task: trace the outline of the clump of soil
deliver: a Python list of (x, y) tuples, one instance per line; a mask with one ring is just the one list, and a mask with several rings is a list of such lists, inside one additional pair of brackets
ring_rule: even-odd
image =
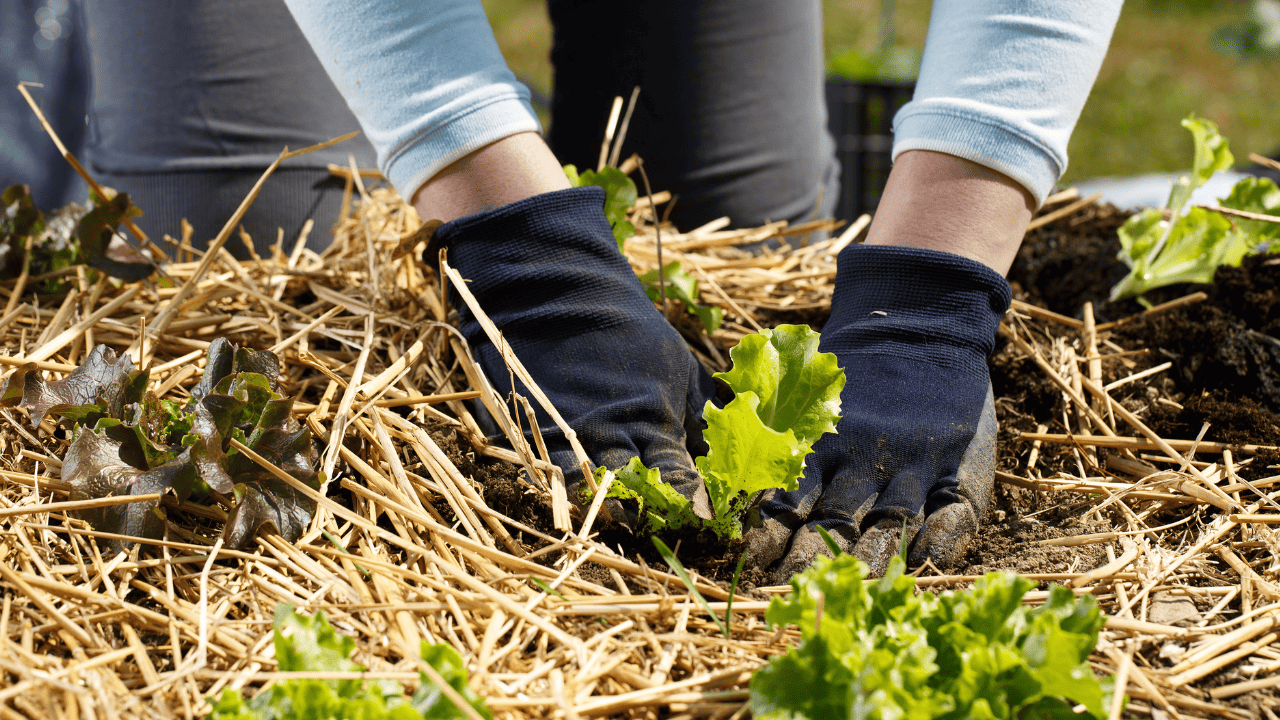
[[(1008, 277), (1016, 298), (1068, 316), (1077, 316), (1086, 300), (1100, 306), (1107, 301), (1112, 287), (1126, 275), (1129, 270), (1116, 258), (1121, 248), (1116, 232), (1131, 214), (1107, 204), (1098, 204), (1080, 213), (1043, 226), (1027, 234)], [(1129, 307), (1117, 307), (1115, 312), (1128, 314)]]
[(979, 575), (998, 570), (1007, 570), (1025, 574), (1083, 572), (1106, 563), (1105, 544), (1097, 544), (1075, 547), (1045, 546), (1037, 543), (1041, 541), (1109, 530), (1107, 525), (1086, 525), (1080, 521), (1080, 513), (1064, 505), (1035, 511), (1036, 499), (1029, 491), (997, 485), (995, 500), (981, 531), (973, 540), (961, 563), (965, 567), (954, 569), (955, 574)]
[(1174, 363), (1174, 379), (1186, 390), (1222, 391), (1224, 396), (1248, 398), (1273, 413), (1280, 412), (1280, 342), (1273, 333), (1280, 331), (1280, 293), (1275, 291), (1280, 279), (1280, 266), (1272, 256), (1248, 256), (1239, 268), (1219, 268), (1207, 301), (1153, 316), (1119, 330), (1118, 334), (1129, 339), (1137, 346), (1150, 347)]

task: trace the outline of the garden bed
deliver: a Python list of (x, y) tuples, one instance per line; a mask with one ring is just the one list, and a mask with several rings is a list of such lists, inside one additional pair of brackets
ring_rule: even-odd
[[(751, 572), (733, 606), (728, 639), (644, 541), (591, 514), (574, 518), (570, 534), (556, 529), (549, 483), (525, 481), (521, 467), (543, 468), (537, 447), (506, 449), (487, 442), (470, 412), (474, 400), (503, 407), (453, 334), (438, 277), (408, 244), (419, 220), (391, 191), (366, 189), (347, 174), (356, 201), (323, 257), (285, 242), (271, 257), (242, 261), (182, 249), (167, 270), (176, 287), (75, 279), (67, 296), (21, 295), (0, 320), (8, 367), (38, 356), (51, 377), (63, 376), (99, 342), (138, 358), (170, 399), (183, 400), (200, 378), (202, 352), (216, 337), (281, 355), (281, 394), (295, 399), (295, 417), (327, 444), (332, 470), (316, 519), (296, 543), (262, 530), (238, 551), (218, 546), (225, 512), (216, 505), (163, 499), (166, 537), (114, 557), (93, 529), (68, 514), (68, 487), (59, 477), (66, 435), (49, 421), (35, 429), (17, 409), (0, 409), (0, 564), (5, 592), (0, 614), (0, 716), (169, 717), (207, 712), (204, 699), (227, 688), (251, 691), (276, 679), (270, 625), (279, 602), (319, 612), (356, 641), (355, 659), (378, 676), (416, 685), (419, 641), (445, 642), (459, 651), (475, 689), (498, 717), (744, 717), (750, 673), (795, 641), (795, 629), (768, 629), (762, 621), (767, 597), (782, 591)], [(1280, 683), (1278, 544), (1270, 522), (1280, 511), (1255, 491), (1274, 485), (1279, 455), (1280, 438), (1270, 386), (1280, 268), (1262, 259), (1220, 274), (1217, 288), (1144, 316), (1104, 301), (1116, 263), (1114, 233), (1125, 214), (1063, 194), (1045, 208), (1060, 215), (1030, 233), (1012, 275), (1017, 298), (992, 361), (1002, 441), (996, 501), (961, 569), (920, 571), (921, 587), (962, 588), (984, 571), (1007, 568), (1093, 594), (1110, 616), (1092, 660), (1096, 671), (1124, 675), (1134, 715), (1258, 717)], [(661, 230), (664, 264), (677, 260), (701, 282), (702, 302), (723, 308), (727, 322), (707, 340), (692, 315), (670, 311), (697, 354), (713, 370), (726, 370), (727, 350), (746, 333), (781, 322), (823, 323), (839, 249), (861, 235), (865, 221), (794, 249), (748, 251), (739, 247), (830, 227)], [(723, 617), (738, 547), (687, 543), (678, 551), (713, 610)], [(627, 255), (642, 273), (658, 263), (653, 204), (641, 198)]]

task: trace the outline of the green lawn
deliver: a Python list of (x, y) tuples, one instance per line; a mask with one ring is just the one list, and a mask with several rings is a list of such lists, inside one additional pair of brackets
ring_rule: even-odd
[[(1069, 146), (1070, 162), (1064, 184), (1090, 177), (1185, 169), (1190, 163), (1192, 142), (1178, 121), (1192, 111), (1216, 121), (1231, 143), (1238, 160), (1244, 161), (1249, 152), (1268, 153), (1280, 146), (1280, 125), (1271, 111), (1280, 75), (1280, 60), (1264, 60), (1242, 65), (1216, 53), (1206, 40), (1218, 25), (1242, 20), (1248, 4), (1199, 0), (1129, 0), (1125, 5), (1107, 58)], [(513, 69), (545, 88), (550, 88), (551, 72), (547, 58), (551, 32), (542, 0), (484, 0), (499, 42)], [(879, 3), (866, 0), (824, 0), (826, 48), (829, 55), (850, 49), (873, 50), (879, 40)], [(897, 30), (900, 41), (922, 44), (926, 35), (930, 2), (926, 0), (898, 0)]]

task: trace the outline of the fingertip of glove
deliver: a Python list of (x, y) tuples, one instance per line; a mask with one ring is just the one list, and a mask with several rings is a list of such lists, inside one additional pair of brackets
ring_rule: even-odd
[(908, 564), (912, 566), (923, 565), (927, 560), (940, 570), (947, 570), (957, 565), (965, 555), (978, 528), (978, 518), (972, 506), (965, 502), (956, 502), (939, 509), (928, 517), (913, 542), (908, 554)]

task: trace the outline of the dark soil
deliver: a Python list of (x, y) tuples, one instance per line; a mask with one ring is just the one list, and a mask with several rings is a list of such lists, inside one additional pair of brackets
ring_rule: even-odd
[[(1121, 348), (1150, 350), (1129, 358), (1130, 367), (1118, 362), (1103, 363), (1106, 382), (1170, 360), (1174, 367), (1150, 381), (1123, 387), (1114, 396), (1164, 438), (1195, 439), (1206, 421), (1210, 424), (1205, 440), (1235, 444), (1280, 444), (1280, 340), (1280, 260), (1270, 256), (1248, 257), (1240, 268), (1220, 268), (1213, 286), (1182, 286), (1163, 289), (1149, 297), (1155, 304), (1201, 290), (1209, 293), (1206, 301), (1133, 321), (1114, 329), (1114, 340)], [(1129, 214), (1104, 205), (1029, 233), (1008, 276), (1016, 298), (1079, 319), (1086, 301), (1093, 303), (1098, 323), (1131, 317), (1143, 310), (1135, 301), (1109, 302), (1110, 289), (1128, 270), (1117, 258), (1120, 247), (1115, 232)], [(1046, 548), (1032, 544), (1035, 540), (1109, 529), (1080, 524), (1085, 504), (1049, 506), (1045, 495), (998, 484), (992, 511), (966, 557), (966, 575), (997, 568), (1031, 572), (1061, 572), (1074, 561), (1081, 567), (1094, 567), (1102, 561), (1101, 545), (1087, 553), (1075, 548)], [(1000, 341), (990, 363), (1001, 427), (1001, 471), (1025, 475), (1032, 445), (1018, 436), (1044, 425), (1048, 432), (1062, 432), (1060, 392), (1031, 361)], [(1080, 462), (1069, 448), (1042, 446), (1036, 469), (1046, 475), (1061, 469), (1078, 475)], [(1252, 464), (1239, 471), (1247, 480), (1275, 474), (1278, 456), (1261, 452)]]
[[(1121, 248), (1116, 232), (1131, 214), (1106, 204), (1091, 206), (1078, 214), (1044, 226), (1027, 234), (1008, 277), (1016, 298), (1068, 316), (1078, 316), (1085, 301), (1094, 302), (1095, 311), (1106, 302), (1112, 287), (1127, 274), (1127, 268), (1116, 259)], [(1130, 314), (1138, 308), (1135, 304), (1115, 308), (1116, 318), (1099, 317), (1099, 323)]]

